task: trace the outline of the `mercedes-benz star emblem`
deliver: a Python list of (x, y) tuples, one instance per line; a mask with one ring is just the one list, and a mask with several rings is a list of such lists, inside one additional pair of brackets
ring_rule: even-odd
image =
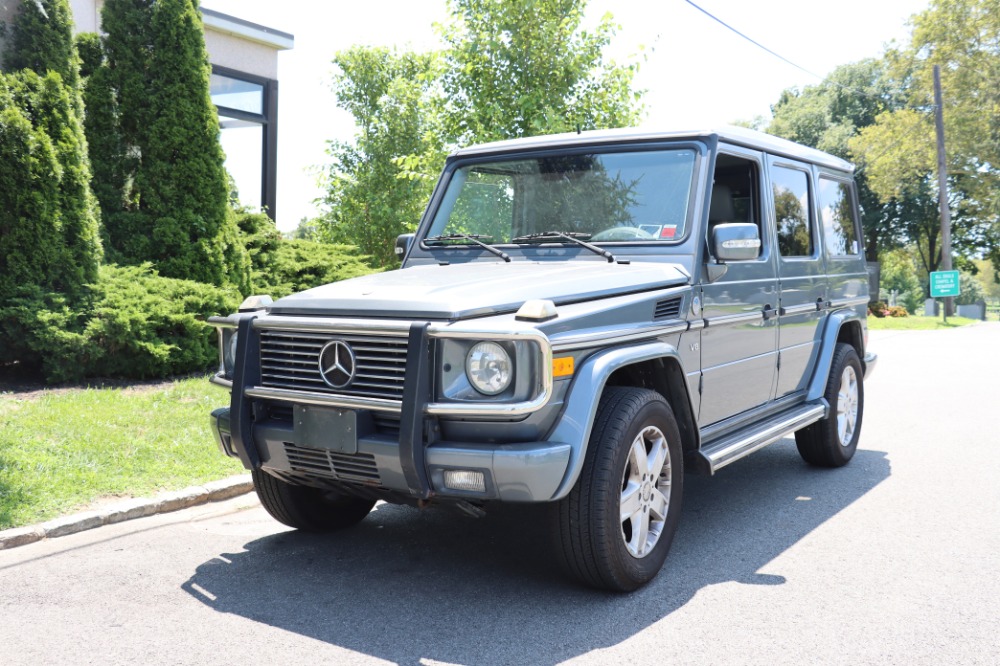
[(348, 386), (354, 378), (356, 367), (356, 359), (352, 348), (343, 340), (333, 340), (323, 347), (319, 356), (319, 372), (324, 381), (333, 388), (342, 389)]

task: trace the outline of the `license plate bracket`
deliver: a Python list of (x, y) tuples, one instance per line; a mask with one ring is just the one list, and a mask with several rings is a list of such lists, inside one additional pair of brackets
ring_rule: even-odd
[(298, 404), (293, 406), (293, 430), (296, 444), (303, 447), (328, 450), (355, 455), (358, 451), (358, 439), (371, 433), (373, 428), (370, 412), (341, 408)]

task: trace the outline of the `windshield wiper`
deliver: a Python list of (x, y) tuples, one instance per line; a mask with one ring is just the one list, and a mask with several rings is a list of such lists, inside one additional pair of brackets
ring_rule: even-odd
[(524, 235), (516, 237), (511, 240), (512, 243), (530, 243), (551, 241), (559, 239), (569, 241), (587, 249), (605, 258), (610, 263), (614, 263), (616, 260), (615, 256), (609, 251), (586, 242), (582, 239), (590, 239), (590, 234), (575, 232), (547, 231), (545, 232)]
[(425, 238), (423, 242), (442, 242), (458, 240), (465, 240), (483, 248), (507, 262), (511, 262), (511, 258), (507, 253), (480, 240), (482, 238), (492, 238), (491, 236), (463, 234), (461, 233), (433, 236)]

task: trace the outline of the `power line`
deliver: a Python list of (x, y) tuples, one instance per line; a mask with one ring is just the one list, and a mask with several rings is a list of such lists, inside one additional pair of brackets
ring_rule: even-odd
[(777, 58), (809, 75), (823, 81), (822, 77), (804, 68), (763, 45), (722, 20), (690, 0), (684, 1), (710, 18), (744, 39)]
[[(690, 0), (683, 0), (688, 4), (737, 35), (771, 55), (826, 84), (836, 87), (863, 97), (882, 98), (884, 93), (868, 91), (847, 86), (819, 75), (801, 66), (779, 54), (748, 36)], [(885, 90), (884, 94), (900, 95), (906, 92), (902, 90)]]

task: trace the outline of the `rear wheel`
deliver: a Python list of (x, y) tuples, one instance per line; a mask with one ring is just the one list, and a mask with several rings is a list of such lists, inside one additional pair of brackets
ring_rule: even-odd
[(671, 408), (659, 393), (644, 389), (609, 387), (601, 398), (580, 477), (570, 494), (555, 505), (555, 531), (557, 535), (557, 551), (566, 569), (571, 575), (592, 586), (617, 591), (632, 591), (650, 581), (661, 569), (674, 537), (680, 515), (683, 475), (679, 430)]
[(839, 467), (848, 463), (855, 453), (860, 435), (864, 406), (863, 370), (857, 353), (853, 346), (845, 343), (837, 343), (824, 396), (831, 408), (827, 417), (795, 433), (797, 448), (802, 458), (810, 464), (825, 467)]
[(252, 477), (254, 487), (260, 501), (269, 514), (281, 523), (300, 530), (318, 532), (333, 531), (353, 526), (362, 520), (371, 510), (376, 502), (311, 487), (293, 485), (260, 470), (253, 470)]

